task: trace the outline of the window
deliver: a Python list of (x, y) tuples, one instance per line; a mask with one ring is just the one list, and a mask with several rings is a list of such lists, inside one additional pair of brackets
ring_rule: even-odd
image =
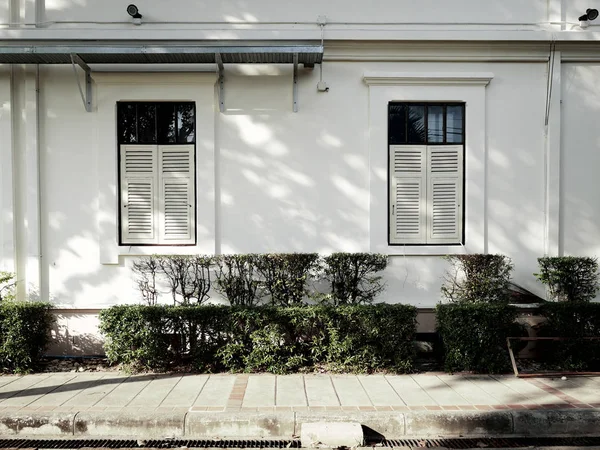
[(464, 137), (465, 109), (464, 103), (406, 103), (390, 102), (388, 106), (389, 182), (389, 244), (463, 244)]
[(120, 216), (119, 242), (124, 245), (195, 245), (195, 202), (195, 104), (191, 102), (117, 102), (119, 168)]

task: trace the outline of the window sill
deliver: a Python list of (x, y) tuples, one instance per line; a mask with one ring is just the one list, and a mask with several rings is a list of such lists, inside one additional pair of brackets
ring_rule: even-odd
[(385, 253), (389, 255), (412, 256), (412, 255), (419, 256), (439, 256), (457, 254), (468, 254), (467, 250), (465, 246), (460, 244), (454, 245), (423, 245), (405, 244), (407, 245), (398, 244), (396, 245), (387, 245)]

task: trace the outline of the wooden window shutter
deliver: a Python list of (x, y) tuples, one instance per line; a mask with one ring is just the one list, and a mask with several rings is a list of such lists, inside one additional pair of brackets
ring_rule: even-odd
[(462, 241), (463, 200), (463, 145), (458, 146), (430, 146), (427, 150), (428, 191), (427, 196), (427, 243), (436, 244), (455, 244)]
[(156, 153), (156, 145), (121, 145), (120, 169), (121, 185), (121, 221), (122, 243), (127, 244), (150, 243), (158, 243), (158, 235), (156, 231), (157, 218)]
[(160, 187), (159, 226), (159, 240), (161, 244), (193, 244), (195, 240), (195, 190), (194, 145), (170, 145), (158, 147), (159, 170), (158, 177), (158, 183)]
[(390, 201), (390, 242), (398, 244), (407, 243), (426, 243), (426, 154), (427, 146), (397, 146), (391, 145), (390, 150), (390, 178), (391, 182)]

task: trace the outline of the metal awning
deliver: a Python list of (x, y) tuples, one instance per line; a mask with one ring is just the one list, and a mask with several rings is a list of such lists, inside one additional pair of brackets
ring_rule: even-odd
[(80, 85), (82, 98), (87, 111), (91, 111), (91, 73), (90, 64), (217, 64), (219, 72), (220, 96), (220, 109), (224, 110), (224, 64), (294, 64), (293, 84), (294, 98), (293, 109), (297, 112), (297, 73), (299, 64), (310, 67), (323, 62), (323, 42), (258, 41), (254, 42), (245, 41), (217, 42), (158, 42), (140, 43), (108, 41), (49, 41), (29, 41), (17, 43), (0, 42), (0, 64), (73, 64), (74, 70), (77, 63), (86, 73), (86, 90), (85, 97)]
[(47, 42), (24, 45), (0, 45), (0, 63), (27, 64), (71, 64), (71, 55), (77, 55), (85, 64), (168, 64), (172, 63), (185, 64), (217, 63), (216, 55), (220, 54), (224, 64), (237, 63), (291, 64), (296, 53), (300, 64), (312, 65), (322, 63), (323, 47), (320, 43), (311, 45), (303, 43), (284, 43), (248, 45), (230, 44), (226, 45), (196, 44), (184, 45), (160, 44), (129, 45), (84, 43), (80, 44)]

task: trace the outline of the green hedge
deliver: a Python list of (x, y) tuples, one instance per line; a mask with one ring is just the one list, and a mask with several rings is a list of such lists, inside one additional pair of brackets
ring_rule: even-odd
[(51, 330), (54, 318), (50, 311), (51, 305), (47, 303), (33, 303), (5, 300), (0, 303), (0, 368), (4, 372), (28, 373), (35, 369), (38, 365), (45, 349), (49, 343)]
[(600, 337), (600, 303), (579, 303), (561, 302), (559, 303), (545, 303), (540, 308), (540, 314), (547, 319), (540, 331), (539, 335), (553, 337), (565, 337), (571, 339), (557, 342), (548, 342), (540, 341), (537, 346), (542, 349), (544, 361), (563, 370), (584, 371), (600, 371), (600, 340), (584, 340), (583, 337)]
[(514, 324), (517, 316), (517, 309), (509, 305), (478, 303), (454, 303), (452, 304), (438, 304), (436, 308), (437, 329), (443, 342), (445, 358), (444, 366), (447, 372), (470, 371), (481, 373), (500, 373), (510, 370), (510, 361), (505, 338), (519, 332), (518, 325)]
[(116, 306), (102, 311), (100, 315), (102, 333), (106, 336), (105, 350), (110, 362), (123, 364), (134, 370), (163, 370), (183, 361), (192, 365), (196, 370), (205, 372), (227, 370), (234, 371), (284, 373), (313, 370), (320, 367), (336, 371), (369, 372), (380, 370), (407, 372), (413, 368), (413, 341), (416, 330), (416, 308), (412, 306), (379, 304), (335, 307), (329, 306), (278, 307), (267, 306), (255, 307), (196, 306), (192, 307), (156, 306)]

